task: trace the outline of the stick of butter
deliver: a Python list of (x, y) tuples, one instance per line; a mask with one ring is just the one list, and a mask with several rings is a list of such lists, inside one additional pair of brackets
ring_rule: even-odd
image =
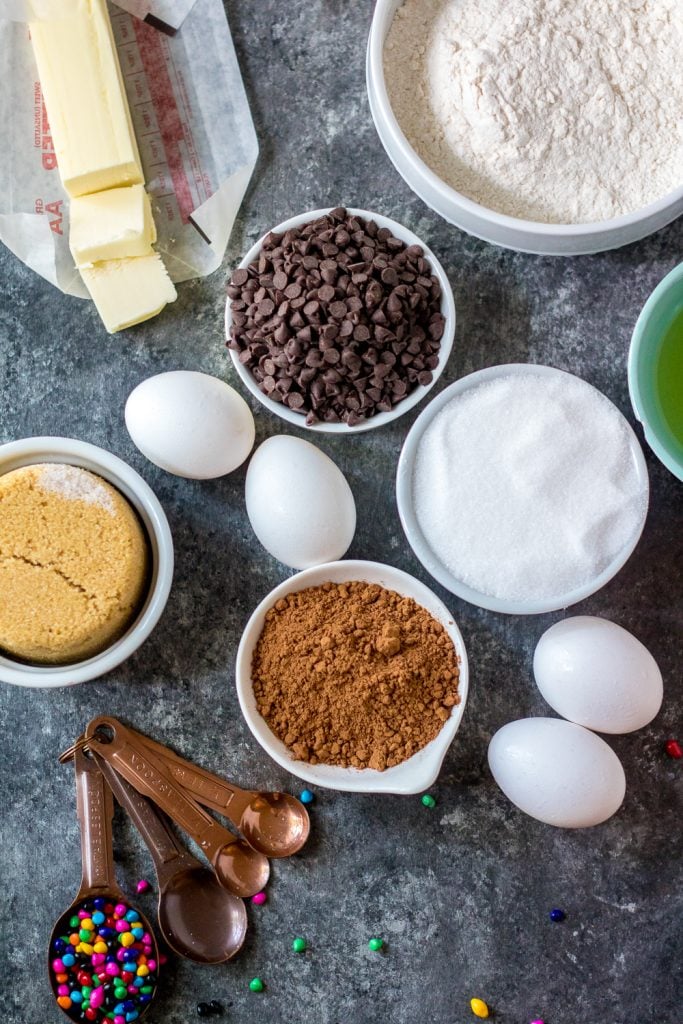
[(149, 254), (156, 239), (156, 231), (149, 197), (141, 184), (113, 189), (71, 199), (69, 212), (70, 222), (69, 245), (76, 264), (79, 268), (100, 261)]
[(82, 0), (74, 5), (74, 15), (58, 20), (30, 22), (30, 31), (60, 175), (66, 190), (72, 197), (144, 181), (140, 160), (105, 0)]
[(147, 255), (128, 258), (108, 260), (80, 268), (80, 272), (102, 320), (108, 332), (114, 333), (156, 316), (167, 303), (174, 301), (177, 296), (175, 288), (168, 275), (160, 256), (152, 251)]

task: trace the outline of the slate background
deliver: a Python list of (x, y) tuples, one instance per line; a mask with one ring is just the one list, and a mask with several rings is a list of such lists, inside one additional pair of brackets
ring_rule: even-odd
[[(34, 1024), (59, 1019), (44, 977), (45, 947), (52, 922), (73, 897), (80, 875), (72, 777), (55, 759), (91, 716), (106, 711), (123, 717), (222, 773), (253, 787), (300, 789), (257, 748), (241, 718), (233, 686), (234, 657), (241, 630), (253, 606), (287, 573), (257, 545), (243, 510), (244, 469), (216, 482), (200, 483), (173, 478), (148, 463), (132, 446), (121, 417), (125, 397), (146, 376), (168, 369), (195, 368), (235, 381), (221, 340), (225, 272), (264, 230), (297, 211), (342, 203), (376, 210), (402, 221), (426, 240), (447, 268), (455, 293), (459, 319), (454, 353), (439, 387), (477, 368), (506, 361), (544, 362), (578, 374), (603, 390), (632, 421), (626, 383), (626, 356), (633, 323), (650, 290), (682, 258), (683, 220), (624, 250), (570, 260), (509, 253), (468, 237), (439, 219), (410, 192), (385, 157), (370, 118), (364, 83), (364, 49), (373, 6), (363, 0), (227, 0), (227, 9), (261, 146), (259, 162), (222, 269), (210, 278), (182, 285), (176, 305), (152, 322), (120, 336), (106, 336), (91, 305), (60, 295), (5, 250), (0, 251), (0, 442), (44, 433), (89, 439), (128, 460), (154, 488), (168, 513), (176, 544), (177, 576), (165, 616), (148, 643), (125, 665), (101, 681), (53, 693), (0, 687), (2, 785), (0, 791), (2, 900), (0, 1009), (5, 1024)], [(471, 694), (464, 722), (433, 791), (439, 804), (430, 812), (415, 798), (377, 798), (317, 792), (312, 841), (300, 859), (275, 865), (267, 906), (253, 909), (247, 946), (235, 963), (213, 969), (173, 963), (149, 1021), (179, 1024), (195, 1019), (196, 1000), (218, 998), (226, 1004), (226, 1020), (250, 1024), (359, 1024), (469, 1021), (472, 994), (488, 1000), (500, 1024), (523, 1024), (539, 1016), (548, 1024), (676, 1024), (681, 1021), (680, 765), (663, 754), (663, 740), (683, 731), (677, 709), (681, 694), (683, 492), (680, 484), (647, 452), (652, 488), (651, 509), (642, 541), (627, 566), (609, 586), (573, 611), (605, 616), (634, 631), (656, 656), (666, 679), (665, 707), (647, 730), (609, 741), (624, 762), (629, 787), (623, 809), (607, 824), (589, 831), (556, 831), (521, 815), (496, 789), (486, 765), (487, 742), (495, 730), (510, 719), (548, 712), (530, 677), (533, 648), (542, 631), (563, 614), (511, 619), (466, 605), (434, 585), (461, 625), (471, 660)], [(349, 556), (390, 562), (429, 582), (403, 538), (394, 503), (394, 466), (414, 412), (383, 431), (342, 439), (316, 438), (346, 473), (356, 498), (359, 526)], [(152, 870), (136, 836), (119, 815), (115, 828), (120, 877), (128, 885)], [(253, 404), (259, 441), (285, 427)], [(311, 951), (296, 957), (289, 948), (296, 933), (307, 936)], [(250, 994), (247, 981), (258, 973), (268, 984), (263, 995)], [(373, 933), (388, 940), (382, 956), (366, 950)], [(568, 912), (563, 925), (550, 924), (548, 910), (557, 904)], [(153, 915), (153, 896), (140, 902)]]

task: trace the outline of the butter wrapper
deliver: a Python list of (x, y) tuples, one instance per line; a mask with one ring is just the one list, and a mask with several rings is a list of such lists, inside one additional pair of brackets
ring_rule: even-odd
[[(222, 0), (180, 0), (172, 5), (165, 0), (121, 0), (126, 7), (137, 7), (145, 20), (116, 4), (110, 4), (111, 20), (158, 235), (156, 246), (174, 283), (208, 275), (219, 267), (258, 155), (257, 140)], [(88, 296), (69, 251), (68, 197), (61, 184), (27, 24), (9, 19), (23, 10), (44, 8), (51, 16), (60, 0), (18, 0), (11, 15), (0, 22), (0, 59), (5, 72), (0, 98), (0, 123), (4, 145), (0, 149), (0, 240), (30, 267), (65, 293)], [(166, 21), (163, 31), (155, 27), (155, 18), (162, 22), (173, 6), (178, 28)]]
[(178, 29), (197, 0), (117, 0), (118, 6), (141, 19), (149, 22), (162, 30), (172, 34)]

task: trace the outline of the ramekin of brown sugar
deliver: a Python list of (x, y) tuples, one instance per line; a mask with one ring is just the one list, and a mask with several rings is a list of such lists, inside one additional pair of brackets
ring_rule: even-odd
[(153, 491), (133, 469), (116, 456), (87, 442), (61, 437), (33, 437), (0, 445), (0, 564), (5, 577), (0, 624), (0, 680), (17, 685), (48, 688), (78, 684), (104, 675), (129, 657), (151, 633), (166, 606), (173, 575), (173, 542), (165, 514)]

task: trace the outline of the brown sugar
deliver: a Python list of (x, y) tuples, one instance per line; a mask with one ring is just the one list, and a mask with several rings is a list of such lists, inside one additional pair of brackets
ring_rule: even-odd
[(115, 488), (94, 474), (80, 468), (58, 464), (40, 464), (21, 468), (0, 476), (0, 647), (8, 654), (28, 662), (61, 664), (84, 659), (100, 651), (123, 633), (140, 605), (147, 581), (148, 555), (146, 536), (130, 504)]
[(454, 643), (440, 622), (413, 600), (374, 584), (354, 582), (342, 584), (327, 583), (286, 596), (267, 612), (263, 630), (253, 654), (252, 679), (258, 710), (276, 736), (288, 746), (297, 760), (382, 770), (405, 761), (435, 738), (460, 700), (458, 692), (459, 666)]

